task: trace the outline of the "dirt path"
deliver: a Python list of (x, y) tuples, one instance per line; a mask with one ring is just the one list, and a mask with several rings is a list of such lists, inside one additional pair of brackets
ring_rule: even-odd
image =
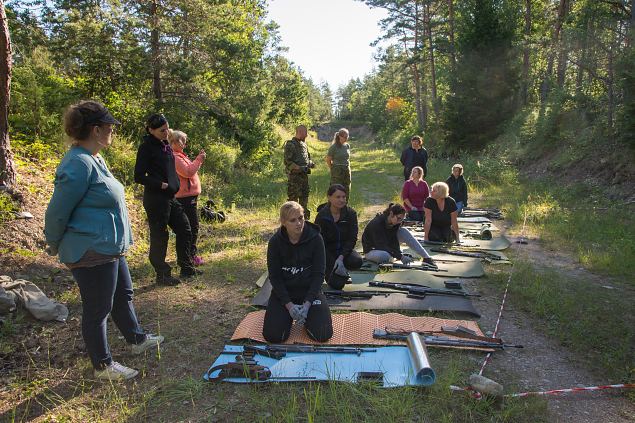
[[(538, 391), (563, 388), (591, 386), (606, 384), (608, 381), (584, 368), (581, 358), (572, 351), (558, 344), (557, 340), (549, 337), (535, 329), (537, 318), (515, 307), (513, 296), (508, 296), (499, 329), (499, 335), (511, 343), (522, 343), (525, 348), (507, 350), (495, 354), (483, 374), (505, 385), (506, 392)], [(620, 395), (620, 391), (600, 391), (548, 397), (548, 408), (556, 422), (603, 422), (623, 423), (635, 421), (635, 405)], [(574, 275), (577, 281), (582, 279), (607, 285), (606, 278), (594, 274), (577, 265), (571, 257), (544, 249), (536, 238), (525, 245), (514, 242), (517, 238), (510, 237), (514, 257), (527, 260), (538, 266)], [(479, 324), (484, 331), (491, 331), (495, 326), (502, 298), (495, 290), (483, 283), (473, 282), (483, 296), (478, 304), (482, 314)], [(516, 381), (516, 386), (510, 385), (508, 381)], [(514, 283), (513, 273), (511, 283)], [(476, 368), (480, 368), (480, 362)]]

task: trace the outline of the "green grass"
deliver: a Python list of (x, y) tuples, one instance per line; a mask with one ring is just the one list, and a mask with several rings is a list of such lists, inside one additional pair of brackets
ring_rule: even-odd
[[(611, 383), (621, 383), (634, 379), (635, 348), (635, 318), (632, 313), (633, 299), (628, 290), (579, 278), (570, 277), (552, 270), (538, 270), (530, 263), (517, 260), (514, 264), (514, 273), (509, 293), (510, 303), (537, 318), (536, 324), (541, 331), (558, 340), (563, 345), (576, 353), (576, 359), (583, 361), (584, 366), (604, 375)], [(507, 271), (489, 275), (500, 289), (504, 289), (508, 276)]]

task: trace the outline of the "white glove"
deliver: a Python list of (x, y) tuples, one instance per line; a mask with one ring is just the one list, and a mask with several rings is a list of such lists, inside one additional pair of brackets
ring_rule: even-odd
[(343, 258), (341, 255), (335, 262), (333, 270), (335, 274), (339, 275), (340, 276), (348, 276), (348, 272), (343, 262)]
[(407, 254), (402, 254), (401, 261), (404, 265), (408, 265), (415, 260), (414, 259), (414, 258)]
[(301, 305), (294, 304), (289, 311), (291, 318), (297, 322), (298, 322), (302, 320), (302, 322), (304, 321), (303, 312), (303, 306)]

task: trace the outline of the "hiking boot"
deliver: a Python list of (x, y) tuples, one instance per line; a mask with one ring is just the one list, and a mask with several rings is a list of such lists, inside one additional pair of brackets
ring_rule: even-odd
[(132, 354), (138, 355), (150, 349), (155, 348), (164, 341), (164, 337), (159, 335), (150, 334), (146, 334), (146, 339), (142, 343), (130, 345), (130, 350)]
[(204, 262), (203, 258), (199, 256), (195, 256), (192, 258), (192, 262), (194, 266), (199, 266), (203, 264)]
[(133, 378), (137, 376), (139, 372), (137, 370), (124, 366), (117, 362), (112, 361), (110, 365), (101, 370), (95, 370), (94, 375), (97, 379), (115, 381), (119, 381), (128, 380)]
[(179, 279), (174, 277), (169, 274), (164, 274), (160, 275), (158, 274), (156, 278), (156, 283), (157, 285), (166, 286), (174, 286), (180, 284), (181, 282)]
[(203, 273), (202, 271), (194, 268), (190, 268), (192, 269), (182, 269), (180, 273), (180, 277), (183, 278), (190, 278), (196, 276), (202, 275)]

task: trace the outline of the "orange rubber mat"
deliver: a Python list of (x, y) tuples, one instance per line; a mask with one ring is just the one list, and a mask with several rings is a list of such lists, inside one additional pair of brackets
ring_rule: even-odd
[[(388, 328), (392, 331), (408, 331), (429, 332), (440, 331), (442, 326), (455, 326), (460, 325), (474, 331), (479, 335), (484, 336), (476, 321), (445, 319), (430, 317), (409, 317), (397, 313), (375, 314), (363, 312), (355, 312), (347, 314), (332, 314), (333, 329), (334, 335), (327, 343), (318, 343), (307, 336), (305, 329), (293, 324), (290, 336), (285, 343), (290, 344), (348, 345), (385, 345), (404, 344), (406, 342), (372, 338), (373, 329), (384, 329)], [(231, 341), (248, 340), (266, 343), (262, 333), (265, 310), (250, 312), (240, 323), (232, 336)], [(465, 348), (487, 351), (492, 350), (484, 348)], [(439, 334), (445, 337), (453, 338), (453, 337)]]

